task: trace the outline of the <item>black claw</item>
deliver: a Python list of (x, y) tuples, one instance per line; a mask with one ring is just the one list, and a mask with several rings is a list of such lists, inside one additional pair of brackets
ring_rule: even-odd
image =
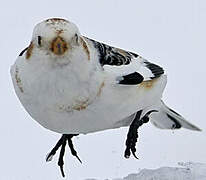
[(51, 161), (53, 156), (57, 153), (56, 152), (62, 144), (64, 136), (64, 134), (59, 140), (55, 146), (47, 156), (46, 158), (46, 162)]
[(131, 153), (130, 152), (130, 148), (127, 147), (125, 151), (124, 157), (128, 159), (130, 157)]
[(81, 164), (82, 164), (82, 162), (80, 158), (76, 155), (75, 157), (78, 159)]
[(63, 166), (60, 166), (60, 170), (63, 178), (64, 176), (65, 178), (64, 169), (63, 171)]
[(79, 158), (75, 149), (74, 148), (71, 138), (66, 139), (68, 140), (68, 144), (70, 148), (71, 152), (72, 155), (76, 157), (79, 161), (81, 164), (82, 162), (80, 158)]
[(64, 137), (61, 148), (58, 162), (58, 166), (60, 166), (60, 169), (63, 177), (65, 177), (64, 171), (63, 168), (64, 162), (63, 158), (65, 153), (66, 139), (65, 135)]
[(132, 151), (133, 156), (137, 159), (140, 159), (136, 156), (135, 152)]
[(136, 153), (136, 148), (135, 148), (137, 140), (135, 139), (136, 140), (132, 146), (131, 147), (131, 151), (133, 155), (137, 160), (138, 158), (135, 153)]

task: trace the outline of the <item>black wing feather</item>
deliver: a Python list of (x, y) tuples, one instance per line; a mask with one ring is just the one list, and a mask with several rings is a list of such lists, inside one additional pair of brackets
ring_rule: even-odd
[(20, 56), (22, 56), (23, 55), (26, 50), (27, 52), (28, 47), (27, 47), (23, 50), (22, 51), (19, 55)]
[(128, 85), (136, 85), (141, 83), (144, 79), (142, 75), (136, 72), (134, 72), (134, 73), (126, 75), (127, 76), (122, 76), (123, 80), (119, 81), (119, 84)]
[(98, 50), (99, 54), (99, 61), (102, 66), (107, 65), (112, 65), (117, 66), (126, 65), (130, 63), (132, 58), (136, 58), (140, 55), (138, 55), (134, 53), (117, 48), (107, 45), (103, 43), (101, 43), (97, 41), (87, 38), (88, 39), (93, 43), (94, 47)]
[(155, 64), (151, 63), (147, 61), (145, 63), (147, 68), (150, 69), (150, 70), (154, 76), (155, 77), (151, 77), (151, 79), (153, 79), (159, 77), (163, 74), (164, 74), (164, 69), (161, 67)]

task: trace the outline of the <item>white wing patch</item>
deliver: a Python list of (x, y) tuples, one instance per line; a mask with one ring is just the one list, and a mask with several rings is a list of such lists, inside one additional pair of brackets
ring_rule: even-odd
[[(153, 79), (157, 77), (160, 77), (163, 73), (164, 75), (164, 70), (160, 67), (157, 65), (150, 63), (144, 59), (142, 58), (136, 57), (138, 58), (131, 59), (131, 61), (129, 64), (125, 65), (118, 66), (112, 65), (104, 65), (103, 67), (105, 72), (115, 79), (116, 81), (116, 83), (128, 85), (132, 85), (139, 84), (143, 81), (148, 81)], [(121, 82), (124, 80), (124, 83)], [(128, 82), (127, 80), (128, 77)], [(132, 82), (131, 80), (132, 78)], [(135, 80), (136, 78), (136, 82)]]

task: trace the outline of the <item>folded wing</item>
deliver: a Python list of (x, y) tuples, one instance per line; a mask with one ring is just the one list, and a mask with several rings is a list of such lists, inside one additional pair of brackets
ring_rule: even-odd
[(151, 63), (140, 56), (134, 53), (117, 48), (112, 47), (102, 43), (90, 39), (88, 40), (92, 41), (96, 49), (98, 50), (99, 54), (99, 61), (105, 72), (111, 74), (111, 78), (113, 77), (116, 81), (117, 84), (126, 85), (135, 85), (139, 84), (144, 81), (148, 81), (161, 76), (164, 72), (163, 68), (153, 63)]

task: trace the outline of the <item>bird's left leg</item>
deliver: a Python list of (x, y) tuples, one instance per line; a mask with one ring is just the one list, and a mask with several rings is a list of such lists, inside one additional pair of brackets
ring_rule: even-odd
[(138, 159), (135, 153), (136, 151), (136, 144), (138, 136), (138, 128), (149, 121), (149, 115), (153, 112), (159, 112), (155, 110), (152, 110), (148, 112), (140, 119), (142, 112), (142, 110), (137, 112), (134, 119), (129, 128), (128, 134), (127, 135), (126, 144), (126, 148), (124, 156), (125, 158), (129, 158), (131, 154), (132, 151), (133, 156)]

